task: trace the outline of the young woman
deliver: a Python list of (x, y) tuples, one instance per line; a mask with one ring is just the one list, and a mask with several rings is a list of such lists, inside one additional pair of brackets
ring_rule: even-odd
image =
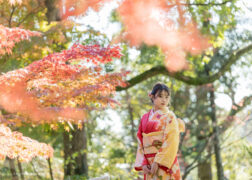
[(137, 135), (138, 142), (138, 146), (135, 165), (135, 170), (144, 172), (144, 180), (181, 180), (179, 164), (177, 157), (178, 148), (179, 144), (179, 140), (180, 132), (184, 132), (185, 128), (184, 122), (180, 119), (176, 118), (175, 114), (168, 108), (170, 97), (170, 92), (168, 88), (165, 84), (157, 83), (153, 88), (151, 93), (149, 95), (153, 104), (153, 108), (147, 113), (142, 116)]

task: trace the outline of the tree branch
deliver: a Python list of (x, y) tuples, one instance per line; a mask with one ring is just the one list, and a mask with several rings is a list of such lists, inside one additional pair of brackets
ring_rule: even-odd
[(12, 6), (12, 8), (9, 20), (8, 19), (9, 28), (11, 28), (12, 18), (16, 8), (15, 6)]
[(128, 85), (129, 86), (122, 88), (123, 87), (118, 87), (117, 86), (116, 91), (120, 91), (125, 90), (149, 78), (162, 74), (170, 77), (183, 82), (190, 85), (201, 85), (211, 83), (218, 79), (226, 72), (231, 69), (231, 65), (238, 61), (241, 56), (251, 51), (252, 49), (252, 44), (249, 45), (236, 51), (235, 51), (231, 54), (229, 58), (224, 65), (220, 68), (218, 72), (209, 76), (205, 75), (194, 77), (184, 75), (183, 72), (184, 71), (180, 72), (173, 73), (168, 71), (164, 66), (160, 65), (152, 68), (138, 75), (127, 81)]
[(220, 3), (181, 3), (181, 5), (192, 6), (210, 6), (208, 5), (215, 6), (219, 6), (224, 5), (230, 2), (233, 2), (233, 0), (228, 0), (224, 1)]
[(220, 3), (181, 3), (171, 4), (167, 6), (170, 8), (171, 8), (175, 6), (221, 6), (226, 4), (230, 2), (231, 3), (234, 1), (232, 0), (227, 0), (225, 1), (224, 1)]

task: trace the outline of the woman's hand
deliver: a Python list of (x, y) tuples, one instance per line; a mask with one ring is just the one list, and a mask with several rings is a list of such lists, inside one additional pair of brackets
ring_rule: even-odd
[(154, 175), (157, 173), (158, 167), (158, 163), (154, 162), (153, 162), (151, 166), (151, 174)]
[(142, 167), (144, 174), (149, 174), (151, 172), (150, 167), (149, 165), (145, 165)]

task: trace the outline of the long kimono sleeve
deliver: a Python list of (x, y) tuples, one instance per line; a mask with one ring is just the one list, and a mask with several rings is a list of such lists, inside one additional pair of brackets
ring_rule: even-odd
[(185, 132), (185, 125), (184, 121), (179, 118), (177, 118), (179, 126), (179, 132)]
[(141, 120), (137, 134), (138, 147), (137, 150), (136, 159), (134, 167), (135, 167), (135, 170), (140, 171), (141, 171), (143, 166), (149, 164), (145, 156), (144, 157), (143, 144), (142, 128), (142, 118)]
[(166, 126), (164, 131), (164, 135), (162, 141), (162, 145), (155, 157), (154, 161), (161, 165), (171, 169), (172, 166), (177, 154), (179, 145), (179, 132), (180, 134), (179, 122), (174, 114), (169, 114), (168, 116), (167, 114), (167, 119)]

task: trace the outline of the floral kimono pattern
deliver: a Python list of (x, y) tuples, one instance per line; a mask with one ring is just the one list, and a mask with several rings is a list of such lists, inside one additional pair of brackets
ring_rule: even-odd
[(165, 111), (158, 110), (154, 112), (151, 110), (147, 113), (143, 115), (139, 127), (137, 135), (138, 142), (138, 146), (135, 165), (135, 169), (138, 171), (142, 170), (143, 165), (150, 165), (154, 162), (157, 162), (159, 166), (156, 176), (144, 175), (144, 180), (181, 180), (179, 164), (177, 158), (177, 154), (179, 143), (179, 133), (184, 132), (185, 128), (184, 122), (176, 118), (175, 114), (167, 108)]

